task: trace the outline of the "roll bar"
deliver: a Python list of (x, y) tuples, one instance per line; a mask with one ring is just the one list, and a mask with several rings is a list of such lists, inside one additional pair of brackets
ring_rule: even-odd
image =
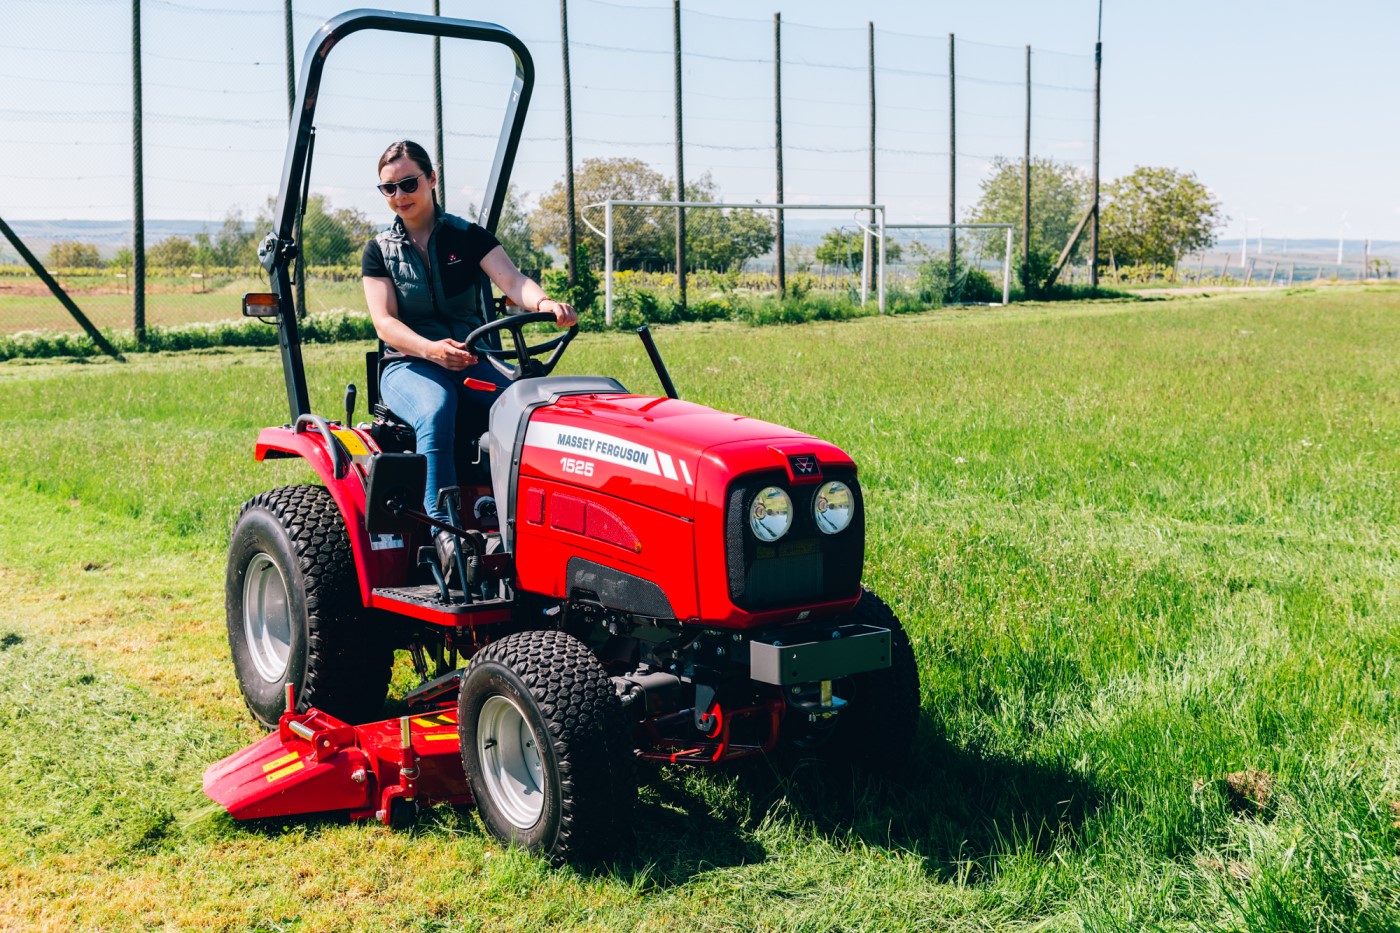
[(269, 273), (282, 312), (277, 317), (291, 424), (310, 411), (289, 269), (299, 250), (294, 236), (297, 216), (301, 208), (303, 183), (309, 176), (315, 112), (324, 65), (332, 49), (347, 36), (367, 29), (489, 42), (505, 46), (515, 55), (515, 74), (487, 187), (480, 223), (493, 233), (498, 224), (534, 84), (534, 63), (528, 50), (519, 38), (499, 25), (476, 21), (373, 9), (355, 9), (340, 14), (324, 23), (311, 38), (304, 56), (294, 120), (284, 160), (273, 227), (259, 247), (259, 260)]

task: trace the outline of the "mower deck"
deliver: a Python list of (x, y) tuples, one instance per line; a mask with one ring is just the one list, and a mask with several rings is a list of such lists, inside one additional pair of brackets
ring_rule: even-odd
[(469, 804), (473, 800), (463, 771), (454, 702), (416, 715), (352, 726), (314, 708), (302, 714), (283, 713), (275, 733), (209, 767), (204, 776), (203, 791), (238, 820), (345, 811), (351, 819), (376, 818), (388, 824), (406, 805), (438, 803)]

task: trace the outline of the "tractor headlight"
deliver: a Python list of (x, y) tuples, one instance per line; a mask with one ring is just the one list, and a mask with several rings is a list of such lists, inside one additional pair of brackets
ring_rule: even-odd
[(753, 533), (760, 541), (773, 542), (783, 537), (791, 527), (793, 519), (792, 501), (787, 492), (776, 486), (767, 486), (760, 490), (754, 498), (749, 510), (749, 524)]
[(855, 500), (852, 491), (845, 483), (838, 481), (829, 481), (820, 486), (813, 501), (813, 516), (818, 529), (827, 534), (836, 534), (846, 529), (850, 524), (855, 512)]

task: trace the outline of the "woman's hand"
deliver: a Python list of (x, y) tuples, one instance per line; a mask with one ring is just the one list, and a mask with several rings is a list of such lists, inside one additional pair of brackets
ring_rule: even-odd
[(465, 343), (449, 338), (440, 339), (429, 343), (423, 357), (450, 370), (459, 371), (476, 364), (478, 360), (477, 356), (468, 351)]
[(566, 328), (577, 324), (578, 318), (574, 308), (570, 305), (563, 303), (551, 298), (543, 298), (537, 306), (537, 311), (552, 313), (555, 315), (557, 327)]

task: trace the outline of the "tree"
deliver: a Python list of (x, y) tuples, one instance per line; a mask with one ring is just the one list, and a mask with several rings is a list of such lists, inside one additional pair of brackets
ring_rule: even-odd
[[(575, 199), (577, 231), (580, 244), (588, 244), (592, 256), (602, 258), (604, 251), (604, 239), (582, 222), (583, 208), (611, 199), (636, 200), (664, 200), (670, 198), (673, 190), (667, 178), (638, 159), (627, 158), (585, 159), (575, 175)], [(660, 210), (648, 209), (627, 212), (618, 218), (614, 235), (615, 256), (621, 268), (633, 268), (651, 261), (660, 263), (667, 254), (665, 221)], [(561, 178), (542, 197), (530, 220), (534, 245), (539, 248), (550, 245), (567, 254), (568, 231), (565, 181)], [(603, 212), (595, 208), (587, 214), (601, 229)], [(670, 253), (674, 253), (674, 235), (672, 231)]]
[(49, 269), (64, 268), (95, 268), (101, 264), (98, 248), (93, 244), (70, 241), (60, 241), (53, 244), (49, 250), (46, 262)]
[[(1032, 287), (1043, 281), (1090, 205), (1090, 180), (1083, 171), (1068, 163), (1033, 156), (1031, 165), (1030, 240), (1030, 278)], [(993, 161), (991, 173), (980, 181), (981, 195), (968, 220), (974, 223), (1011, 223), (1015, 228), (1013, 265), (1019, 266), (1023, 212), (1023, 161), (998, 156)], [(1005, 237), (1000, 230), (980, 235), (986, 253), (1004, 259)], [(1070, 258), (1079, 258), (1087, 248), (1086, 238), (1082, 236)]]
[[(824, 234), (821, 242), (816, 248), (814, 254), (816, 261), (824, 265), (848, 267), (854, 272), (859, 272), (863, 267), (864, 232), (858, 229), (836, 228)], [(897, 262), (902, 258), (903, 248), (898, 242), (890, 241), (886, 243), (886, 262)]]
[(1100, 229), (1102, 254), (1111, 254), (1118, 265), (1145, 264), (1174, 265), (1180, 255), (1213, 245), (1215, 228), (1228, 219), (1222, 212), (1220, 203), (1194, 175), (1168, 168), (1138, 167), (1131, 173), (1105, 186)]
[(233, 207), (226, 215), (218, 232), (213, 235), (211, 247), (213, 265), (232, 267), (257, 264), (256, 248), (261, 235), (256, 227), (250, 227), (244, 222), (241, 210)]
[[(536, 246), (536, 236), (532, 226), (532, 215), (525, 210), (518, 189), (513, 184), (508, 187), (495, 233), (497, 239), (519, 269), (541, 271), (550, 267), (553, 261), (548, 253)], [(474, 204), (470, 204), (468, 212), (470, 216), (479, 216), (479, 208)]]
[[(763, 255), (772, 249), (775, 238), (775, 229), (772, 219), (758, 211), (746, 208), (688, 210), (686, 216), (686, 257), (688, 270), (699, 268), (733, 271), (739, 270), (747, 260)], [(704, 202), (720, 201), (719, 192), (707, 171), (695, 182), (686, 186), (686, 200)], [(663, 253), (674, 266), (674, 210), (663, 210), (663, 226), (669, 230), (668, 250)]]
[[(307, 200), (303, 217), (301, 250), (307, 265), (348, 265), (358, 267), (366, 242), (379, 232), (380, 227), (361, 211), (351, 208), (333, 209), (328, 199), (322, 194), (311, 194)], [(272, 229), (276, 198), (269, 198), (264, 209), (254, 222), (254, 231), (266, 231)], [(249, 244), (255, 247), (260, 237), (256, 232), (249, 234)]]
[(171, 236), (149, 248), (146, 252), (147, 264), (152, 267), (164, 268), (171, 274), (175, 274), (179, 269), (196, 264), (196, 248), (189, 239), (178, 236)]

